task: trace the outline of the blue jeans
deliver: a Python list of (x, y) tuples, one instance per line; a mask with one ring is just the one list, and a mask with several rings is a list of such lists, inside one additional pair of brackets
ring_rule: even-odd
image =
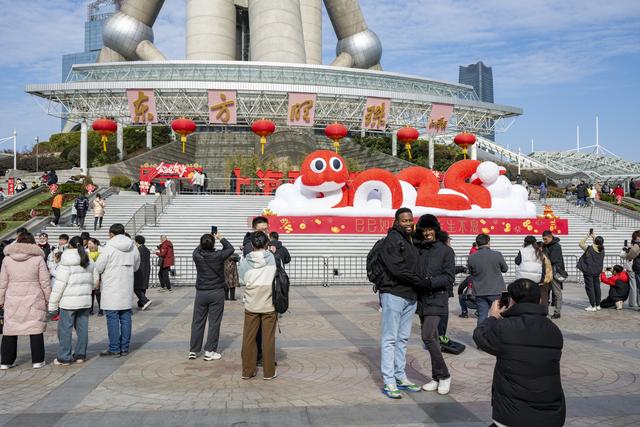
[(397, 296), (387, 293), (382, 293), (380, 297), (382, 307), (381, 344), (381, 368), (384, 384), (396, 384), (396, 379), (403, 381), (407, 380), (405, 371), (407, 343), (411, 333), (412, 324), (415, 314), (417, 305), (416, 301)]
[[(58, 323), (58, 330), (59, 348), (57, 356), (58, 361), (65, 363), (70, 363), (74, 361), (74, 356), (79, 359), (86, 359), (86, 355), (88, 342), (88, 330), (89, 308), (84, 309), (72, 310), (60, 309), (60, 317)], [(72, 329), (75, 328), (77, 336), (76, 351), (72, 355)]]
[(105, 310), (107, 324), (109, 343), (109, 351), (115, 353), (128, 352), (130, 343), (132, 323), (131, 318), (132, 314), (131, 309), (126, 310)]
[(465, 297), (464, 299), (463, 295), (459, 295), (458, 297), (460, 306), (463, 313), (467, 313), (469, 308), (473, 310), (477, 309), (477, 305), (475, 303), (469, 302)]
[(494, 301), (499, 299), (501, 295), (490, 295), (486, 296), (476, 296), (476, 303), (478, 311), (478, 316), (477, 325), (480, 325), (484, 320), (488, 318), (488, 313), (490, 308)]

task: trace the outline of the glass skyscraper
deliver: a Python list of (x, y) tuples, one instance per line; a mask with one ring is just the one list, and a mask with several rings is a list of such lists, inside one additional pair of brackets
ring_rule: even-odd
[[(109, 17), (119, 9), (121, 0), (96, 0), (88, 3), (88, 8), (87, 21), (85, 22), (84, 51), (80, 52), (62, 55), (62, 68), (61, 81), (65, 82), (73, 65), (80, 64), (95, 63), (103, 46), (102, 35), (102, 29), (104, 24)], [(62, 119), (62, 129), (66, 125), (66, 120)]]
[[(473, 87), (481, 101), (493, 103), (494, 99), (493, 83), (492, 68), (487, 66), (481, 61), (479, 63), (459, 67), (459, 83), (469, 85)], [(481, 135), (491, 140), (495, 140), (495, 132), (489, 131)]]

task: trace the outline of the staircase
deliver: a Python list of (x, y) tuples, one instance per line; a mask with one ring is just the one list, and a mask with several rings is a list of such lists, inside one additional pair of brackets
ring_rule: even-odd
[(94, 220), (93, 211), (89, 211), (85, 220), (85, 230), (80, 230), (78, 227), (69, 225), (70, 216), (62, 219), (58, 227), (49, 225), (41, 231), (48, 233), (51, 244), (57, 245), (57, 236), (63, 233), (67, 234), (71, 237), (77, 235), (86, 230), (94, 237), (98, 239), (102, 243), (108, 241), (108, 233), (110, 225), (116, 223), (121, 223), (125, 226), (137, 210), (144, 205), (153, 203), (158, 196), (153, 195), (143, 196), (133, 192), (126, 191), (122, 191), (118, 194), (105, 198), (106, 206), (102, 229), (93, 232), (93, 222)]
[[(160, 234), (168, 234), (173, 243), (177, 256), (189, 256), (198, 243), (200, 236), (210, 231), (212, 225), (217, 226), (219, 230), (236, 248), (240, 248), (244, 236), (250, 228), (250, 217), (260, 215), (272, 197), (258, 196), (209, 195), (179, 195), (159, 219), (157, 227), (143, 229), (142, 233), (153, 242), (159, 241)], [(344, 235), (338, 236), (330, 235), (282, 235), (281, 239), (293, 256), (341, 255), (348, 256), (356, 256), (365, 255), (376, 240), (382, 236), (376, 235)], [(565, 255), (581, 255), (581, 250), (577, 243), (587, 234), (590, 228), (605, 238), (605, 246), (611, 245), (611, 251), (617, 251), (625, 239), (629, 239), (635, 227), (619, 227), (613, 230), (609, 224), (589, 220), (577, 214), (555, 211), (556, 215), (569, 220), (570, 235), (560, 236)], [(522, 244), (524, 236), (505, 236), (497, 235), (492, 237), (492, 246), (507, 255), (515, 255)], [(458, 255), (466, 255), (476, 235), (454, 235), (452, 239), (452, 246)], [(535, 200), (539, 213), (543, 211), (543, 204)]]

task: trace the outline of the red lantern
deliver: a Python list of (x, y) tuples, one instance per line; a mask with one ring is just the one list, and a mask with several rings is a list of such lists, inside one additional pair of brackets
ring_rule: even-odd
[(184, 153), (186, 148), (187, 136), (196, 131), (196, 125), (194, 121), (190, 119), (182, 117), (178, 119), (173, 120), (171, 126), (174, 132), (178, 133), (181, 137), (182, 147), (182, 152)]
[(335, 123), (328, 125), (325, 129), (325, 135), (333, 141), (333, 145), (335, 150), (337, 154), (340, 144), (340, 140), (345, 137), (346, 137), (348, 133), (348, 129), (343, 125), (339, 123)]
[(474, 145), (476, 141), (476, 138), (472, 133), (463, 132), (459, 134), (454, 138), (454, 143), (463, 149), (464, 158), (466, 159), (468, 150), (468, 146)]
[(412, 127), (407, 126), (402, 128), (397, 131), (397, 136), (398, 140), (405, 144), (405, 148), (408, 154), (409, 159), (412, 160), (412, 155), (411, 144), (415, 142), (418, 138), (419, 134), (418, 130)]
[(264, 119), (256, 120), (251, 126), (251, 130), (260, 137), (261, 149), (261, 153), (264, 154), (264, 148), (267, 141), (267, 136), (273, 134), (277, 126), (270, 120)]
[(103, 144), (103, 149), (105, 152), (107, 151), (106, 144), (108, 140), (108, 136), (116, 132), (117, 130), (117, 123), (113, 120), (105, 118), (101, 118), (93, 122), (92, 127), (94, 131), (101, 135), (101, 141)]

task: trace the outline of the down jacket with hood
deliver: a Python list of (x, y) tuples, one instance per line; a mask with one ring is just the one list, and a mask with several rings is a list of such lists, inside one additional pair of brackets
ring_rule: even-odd
[(193, 260), (197, 270), (196, 287), (197, 290), (208, 290), (225, 289), (226, 285), (224, 268), (226, 259), (230, 257), (235, 252), (233, 247), (224, 237), (219, 241), (222, 245), (222, 250), (204, 250), (200, 245), (193, 251)]
[(140, 256), (138, 250), (132, 240), (124, 235), (116, 235), (110, 239), (102, 250), (95, 264), (95, 268), (101, 276), (101, 308), (104, 310), (126, 310), (131, 309), (133, 296), (134, 284), (134, 272), (139, 268), (140, 262)]
[(258, 250), (250, 253), (240, 262), (239, 271), (239, 279), (240, 283), (246, 286), (244, 293), (245, 303), (245, 310), (252, 313), (269, 313), (275, 311), (272, 300), (272, 287), (277, 268), (275, 256), (269, 250)]
[(7, 336), (14, 336), (35, 335), (43, 333), (46, 329), (47, 305), (51, 293), (50, 280), (50, 275), (43, 257), (43, 252), (36, 244), (15, 243), (8, 246), (3, 250), (5, 255), (0, 272), (0, 305), (4, 305), (4, 317), (5, 322), (3, 332)]
[(607, 274), (603, 272), (600, 276), (600, 280), (601, 282), (610, 286), (608, 295), (611, 300), (615, 302), (624, 301), (628, 298), (630, 290), (629, 283), (629, 275), (624, 271), (621, 272), (610, 277), (607, 277)]
[(55, 311), (59, 308), (67, 310), (77, 310), (91, 307), (93, 289), (97, 285), (99, 277), (94, 267), (94, 263), (89, 259), (89, 263), (85, 269), (80, 264), (80, 256), (77, 249), (68, 248), (63, 254), (57, 269), (56, 275), (49, 303), (49, 311)]

